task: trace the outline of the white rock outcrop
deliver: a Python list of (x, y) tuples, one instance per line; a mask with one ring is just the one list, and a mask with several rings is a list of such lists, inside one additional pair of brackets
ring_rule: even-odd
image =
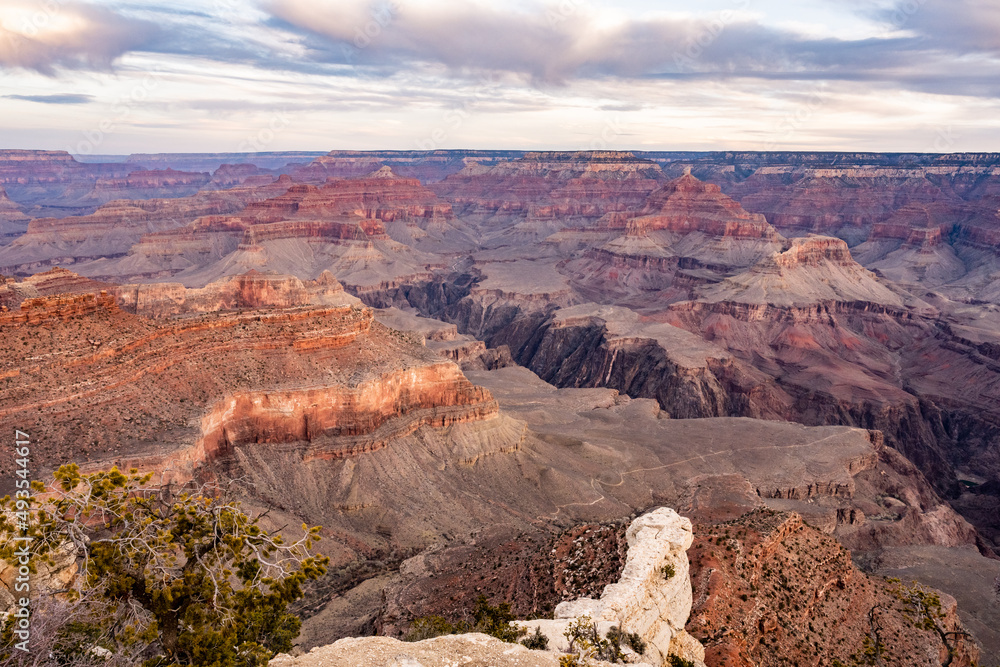
[[(279, 655), (270, 662), (270, 667), (459, 667), (463, 665), (491, 665), (497, 667), (558, 667), (561, 655), (569, 648), (564, 632), (581, 617), (590, 617), (603, 637), (613, 625), (627, 632), (639, 634), (647, 644), (643, 656), (632, 654), (633, 667), (663, 666), (670, 655), (676, 655), (700, 667), (705, 667), (703, 646), (683, 630), (692, 606), (692, 591), (686, 552), (693, 542), (692, 523), (672, 509), (660, 508), (635, 519), (625, 534), (629, 547), (625, 566), (619, 582), (606, 586), (599, 600), (587, 598), (562, 603), (556, 607), (554, 620), (514, 621), (532, 634), (537, 628), (549, 638), (548, 651), (533, 650), (480, 634), (453, 635), (409, 643), (386, 637), (345, 638), (300, 656)], [(595, 667), (612, 666), (595, 660), (588, 663)]]
[(603, 637), (613, 625), (627, 632), (639, 634), (646, 643), (646, 651), (641, 660), (661, 666), (672, 653), (701, 667), (704, 663), (704, 647), (684, 630), (692, 605), (692, 591), (686, 552), (693, 542), (691, 521), (669, 508), (659, 508), (634, 520), (626, 532), (628, 547), (627, 560), (619, 582), (606, 586), (599, 600), (584, 598), (559, 604), (556, 608), (554, 620), (516, 621), (531, 634), (537, 628), (549, 638), (549, 650), (568, 651), (568, 641), (563, 634), (580, 617), (589, 616)]

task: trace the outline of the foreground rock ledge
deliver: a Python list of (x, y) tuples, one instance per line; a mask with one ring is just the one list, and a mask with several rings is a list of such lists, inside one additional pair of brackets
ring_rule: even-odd
[[(444, 636), (417, 642), (406, 642), (387, 637), (344, 638), (328, 646), (316, 648), (302, 656), (279, 655), (270, 662), (270, 667), (454, 667), (458, 665), (501, 667), (558, 667), (560, 654), (555, 652), (530, 650), (518, 644), (507, 643), (483, 633)], [(594, 667), (611, 665), (605, 662), (592, 661)]]
[[(613, 625), (638, 634), (648, 643), (640, 664), (665, 665), (669, 655), (677, 655), (703, 667), (704, 647), (683, 629), (692, 607), (692, 592), (686, 552), (693, 542), (692, 523), (669, 508), (659, 508), (634, 520), (625, 534), (629, 547), (626, 563), (619, 582), (606, 586), (600, 600), (583, 598), (557, 606), (554, 620), (515, 621), (530, 634), (538, 629), (549, 638), (549, 651), (535, 651), (479, 633), (446, 636), (410, 643), (387, 637), (344, 638), (328, 646), (316, 648), (302, 656), (278, 655), (269, 665), (273, 667), (451, 667), (458, 665), (523, 666), (558, 666), (560, 656), (569, 649), (564, 633), (579, 618), (590, 618), (604, 637)], [(592, 665), (605, 665), (610, 663), (591, 661)], [(664, 576), (665, 566), (671, 573)]]

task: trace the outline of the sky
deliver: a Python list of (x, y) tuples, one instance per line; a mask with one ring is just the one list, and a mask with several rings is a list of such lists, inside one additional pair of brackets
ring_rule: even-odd
[(0, 148), (65, 150), (81, 156), (151, 152), (206, 152), (469, 149), (579, 150), (804, 150), (942, 152), (1000, 151), (1000, 0), (493, 0), (0, 0)]

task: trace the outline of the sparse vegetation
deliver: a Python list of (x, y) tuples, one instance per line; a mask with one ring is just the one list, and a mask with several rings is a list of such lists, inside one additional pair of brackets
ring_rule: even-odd
[(540, 628), (536, 627), (535, 632), (521, 641), (521, 644), (530, 649), (535, 650), (547, 650), (549, 641), (547, 636), (541, 633)]
[(612, 626), (605, 637), (601, 637), (596, 625), (588, 615), (575, 620), (564, 633), (569, 643), (570, 655), (561, 657), (560, 666), (567, 665), (574, 667), (584, 667), (590, 664), (592, 660), (597, 660), (615, 663), (622, 663), (626, 661), (625, 647), (640, 655), (645, 652), (646, 644), (638, 634), (623, 631), (617, 626)]
[(670, 563), (668, 563), (663, 566), (660, 569), (661, 574), (665, 580), (670, 580), (675, 576), (676, 572), (674, 565)]
[(404, 641), (418, 641), (439, 636), (475, 632), (483, 633), (511, 643), (516, 643), (526, 634), (526, 630), (510, 625), (517, 618), (512, 614), (509, 602), (502, 602), (495, 606), (491, 605), (487, 597), (481, 594), (477, 599), (472, 612), (473, 622), (460, 621), (453, 623), (442, 617), (434, 615), (417, 618), (413, 622), (409, 633), (404, 637)]
[[(54, 556), (68, 547), (83, 558), (79, 585), (65, 593), (71, 614), (63, 624), (49, 629), (55, 661), (61, 664), (84, 664), (97, 652), (135, 656), (136, 663), (151, 667), (193, 666), (246, 667), (265, 665), (276, 653), (289, 650), (302, 622), (286, 608), (302, 596), (302, 584), (323, 574), (329, 559), (310, 553), (319, 538), (319, 527), (302, 526), (303, 536), (292, 543), (261, 528), (258, 517), (249, 516), (237, 505), (214, 493), (186, 492), (176, 495), (148, 484), (152, 476), (111, 471), (82, 475), (74, 464), (61, 467), (54, 475), (57, 485), (53, 497), (33, 507), (27, 535), (33, 538), (33, 563), (55, 563)], [(10, 498), (0, 500), (0, 534), (12, 534), (20, 528), (14, 524)], [(0, 662), (13, 665), (10, 643), (0, 644)], [(8, 539), (0, 547), (0, 558), (11, 559), (14, 547)], [(36, 481), (35, 492), (46, 490)]]

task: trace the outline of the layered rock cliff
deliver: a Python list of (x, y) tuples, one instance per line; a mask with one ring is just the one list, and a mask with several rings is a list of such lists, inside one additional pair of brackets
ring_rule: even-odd
[[(152, 320), (122, 311), (109, 293), (28, 298), (17, 309), (0, 314), (0, 325), (8, 330), (3, 342), (10, 348), (0, 372), (1, 414), (23, 424), (41, 443), (33, 453), (40, 470), (50, 469), (70, 457), (85, 457), (86, 468), (135, 465), (183, 482), (213, 460), (230, 455), (244, 443), (287, 443), (314, 457), (341, 457), (378, 448), (424, 425), (439, 427), (496, 417), (496, 405), (489, 393), (471, 385), (456, 367), (374, 323), (371, 311), (350, 305), (284, 305), (289, 292), (272, 289), (273, 278), (247, 276), (207, 291), (234, 292), (232, 302), (215, 295), (174, 302), (171, 309), (140, 298), (136, 304), (163, 317), (175, 311), (183, 318)], [(335, 280), (307, 288), (299, 284), (299, 296), (306, 300), (338, 300)], [(222, 312), (225, 307), (246, 306), (251, 299), (259, 309)]]
[(270, 308), (285, 308), (312, 305), (335, 306), (360, 306), (361, 302), (344, 291), (342, 285), (328, 272), (324, 272), (317, 280), (304, 282), (293, 276), (263, 273), (251, 271), (242, 275), (221, 279), (202, 288), (185, 288), (181, 283), (167, 283), (123, 285), (115, 289), (117, 302), (126, 311), (149, 317), (167, 317), (184, 314), (203, 313), (231, 310)]
[(0, 266), (5, 272), (32, 273), (41, 268), (74, 264), (77, 271), (90, 276), (116, 276), (124, 274), (121, 270), (116, 270), (108, 259), (123, 256), (145, 234), (181, 227), (201, 216), (235, 213), (256, 199), (263, 199), (286, 190), (289, 182), (285, 179), (262, 187), (239, 187), (222, 191), (205, 191), (191, 196), (172, 199), (120, 200), (104, 204), (91, 215), (61, 218), (39, 218), (31, 221), (25, 234), (0, 250)]

